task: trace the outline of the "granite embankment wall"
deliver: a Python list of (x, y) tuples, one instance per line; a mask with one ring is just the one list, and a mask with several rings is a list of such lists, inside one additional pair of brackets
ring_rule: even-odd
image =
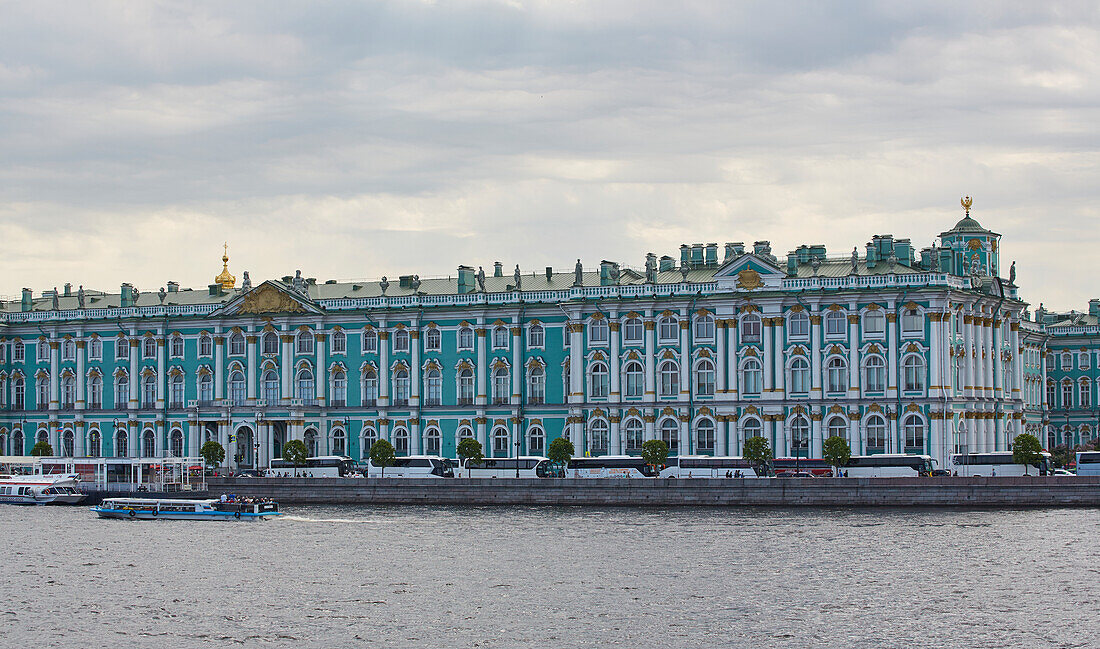
[(677, 506), (933, 506), (1006, 507), (1100, 506), (1100, 477), (1044, 477), (837, 478), (707, 479), (674, 480), (640, 479), (438, 479), (326, 478), (208, 478), (209, 493), (270, 497), (282, 503), (307, 504), (504, 505)]

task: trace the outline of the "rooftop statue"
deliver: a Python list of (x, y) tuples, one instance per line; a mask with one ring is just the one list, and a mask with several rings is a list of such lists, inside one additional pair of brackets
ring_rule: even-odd
[(577, 262), (575, 266), (575, 276), (573, 286), (578, 287), (583, 286), (583, 267), (580, 259), (577, 259)]
[(85, 303), (86, 295), (82, 285), (80, 285), (77, 293), (78, 305), (78, 309), (85, 309)]
[(388, 288), (389, 284), (387, 277), (383, 276), (380, 281), (379, 284), (382, 296), (385, 296)]
[(485, 273), (483, 267), (479, 266), (478, 272), (476, 276), (476, 280), (478, 284), (480, 292), (486, 292), (485, 283)]
[(59, 300), (59, 296), (57, 287), (54, 287), (53, 291), (52, 302), (52, 310), (60, 310)]
[(657, 266), (656, 257), (653, 253), (649, 253), (646, 257), (645, 268), (646, 282), (652, 284), (656, 283), (657, 275)]
[(1010, 266), (1008, 282), (1011, 286), (1015, 284), (1016, 274), (1015, 261), (1013, 261)]
[(521, 273), (520, 266), (517, 264), (515, 268), (514, 275), (514, 282), (515, 290), (517, 291), (521, 290)]
[(247, 291), (252, 289), (252, 285), (248, 271), (244, 271), (243, 274), (242, 285), (241, 287), (242, 291)]
[(414, 275), (410, 282), (410, 286), (415, 293), (419, 293), (419, 289), (421, 284), (421, 282), (418, 275)]
[(161, 304), (164, 304), (165, 300), (167, 296), (167, 293), (164, 287), (161, 287), (158, 293), (159, 300)]
[(851, 258), (851, 274), (858, 274), (858, 251), (857, 247), (853, 247)]

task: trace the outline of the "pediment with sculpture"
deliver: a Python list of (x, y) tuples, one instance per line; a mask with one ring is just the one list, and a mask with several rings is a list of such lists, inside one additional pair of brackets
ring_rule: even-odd
[(320, 309), (308, 301), (271, 282), (266, 282), (244, 293), (228, 303), (212, 315), (258, 315), (320, 313)]

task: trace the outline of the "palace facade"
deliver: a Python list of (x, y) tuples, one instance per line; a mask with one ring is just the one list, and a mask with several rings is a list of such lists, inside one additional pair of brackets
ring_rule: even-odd
[(458, 439), (475, 436), (490, 455), (543, 454), (552, 438), (566, 435), (583, 455), (635, 453), (647, 439), (665, 439), (674, 454), (739, 454), (745, 439), (762, 434), (780, 456), (820, 456), (827, 437), (846, 436), (854, 453), (929, 453), (944, 467), (951, 452), (1007, 449), (1015, 434), (1059, 426), (1078, 440), (1095, 430), (1097, 313), (1075, 320), (1042, 312), (1031, 322), (1017, 292), (1014, 267), (1003, 279), (998, 236), (972, 218), (968, 213), (933, 246), (915, 251), (909, 240), (882, 234), (846, 255), (829, 257), (823, 245), (800, 246), (779, 260), (767, 242), (683, 245), (678, 258), (649, 254), (638, 269), (609, 261), (570, 272), (506, 272), (499, 262), (489, 273), (462, 265), (448, 278), (346, 283), (288, 276), (252, 285), (247, 273), (239, 287), (223, 256), (223, 271), (206, 290), (181, 289), (174, 282), (152, 294), (123, 283), (118, 293), (66, 288), (1, 304), (0, 321), (0, 453), (25, 454), (40, 439), (69, 456), (196, 456), (203, 441), (218, 440), (231, 468), (263, 466), (291, 439), (303, 439), (313, 454), (364, 456), (375, 439), (389, 439), (400, 453), (454, 456)]

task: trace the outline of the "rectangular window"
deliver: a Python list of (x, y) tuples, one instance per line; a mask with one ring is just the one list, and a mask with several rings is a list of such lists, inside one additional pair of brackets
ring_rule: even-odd
[(129, 341), (123, 338), (118, 338), (116, 341), (116, 360), (125, 360), (129, 358)]
[(902, 320), (902, 331), (903, 335), (915, 335), (923, 332), (924, 317), (915, 309), (907, 309), (903, 311)]
[(528, 347), (544, 347), (544, 330), (542, 326), (535, 324), (530, 327), (528, 334)]

